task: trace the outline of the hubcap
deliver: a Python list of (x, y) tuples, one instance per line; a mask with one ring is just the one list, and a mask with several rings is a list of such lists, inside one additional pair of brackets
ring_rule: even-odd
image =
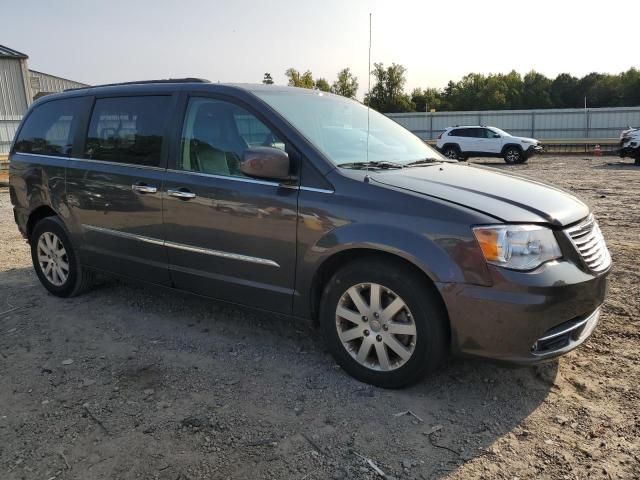
[(447, 149), (445, 156), (450, 159), (454, 159), (457, 158), (457, 153), (455, 150), (451, 149), (449, 149), (448, 151)]
[(37, 256), (40, 268), (42, 272), (49, 282), (56, 286), (62, 286), (67, 280), (69, 273), (69, 263), (67, 253), (60, 239), (53, 232), (45, 232), (40, 237), (37, 244)]
[(519, 156), (518, 152), (514, 151), (515, 150), (511, 150), (507, 153), (507, 157), (509, 161), (514, 162), (518, 160)]
[(339, 337), (348, 353), (360, 364), (372, 370), (387, 371), (399, 368), (411, 358), (415, 349), (417, 334), (414, 319), (404, 300), (393, 291), (379, 284), (373, 283), (363, 283), (351, 287), (340, 298), (336, 311), (336, 326)]

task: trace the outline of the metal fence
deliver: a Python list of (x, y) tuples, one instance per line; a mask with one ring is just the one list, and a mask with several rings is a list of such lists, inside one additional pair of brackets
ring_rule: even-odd
[(640, 127), (640, 107), (571, 109), (521, 110), (404, 113), (386, 114), (424, 140), (433, 140), (448, 127), (456, 125), (488, 125), (498, 127), (516, 136), (531, 137), (542, 140), (550, 139), (557, 140), (571, 139), (580, 140), (592, 139), (597, 140), (617, 139), (621, 131), (631, 126)]

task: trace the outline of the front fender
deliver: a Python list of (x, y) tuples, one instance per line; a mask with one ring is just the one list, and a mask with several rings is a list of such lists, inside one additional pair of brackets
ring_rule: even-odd
[(327, 233), (309, 251), (303, 261), (322, 262), (334, 255), (345, 250), (356, 249), (369, 249), (389, 253), (404, 258), (417, 266), (434, 281), (447, 283), (452, 282), (464, 281), (464, 274), (459, 266), (453, 260), (445, 248), (426, 236), (422, 235), (393, 226), (376, 224), (350, 224)]
[[(430, 232), (449, 231), (447, 235), (435, 233), (422, 233), (393, 225), (362, 223), (351, 223), (336, 228), (319, 237), (315, 243), (304, 250), (298, 260), (297, 293), (302, 297), (306, 297), (313, 287), (315, 276), (332, 257), (353, 250), (368, 250), (392, 255), (410, 262), (426, 274), (435, 283), (467, 283), (481, 285), (490, 285), (489, 273), (479, 248), (467, 229), (458, 231), (446, 222), (434, 221), (430, 223)], [(304, 298), (299, 298), (298, 306), (307, 303)]]

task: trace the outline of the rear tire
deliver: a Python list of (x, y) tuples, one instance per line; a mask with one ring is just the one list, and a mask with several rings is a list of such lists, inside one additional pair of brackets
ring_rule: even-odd
[(30, 238), (31, 254), (34, 268), (39, 279), (45, 288), (54, 295), (61, 297), (70, 297), (78, 295), (89, 289), (92, 285), (95, 277), (93, 272), (83, 267), (79, 262), (77, 255), (61, 220), (57, 217), (46, 217), (38, 222), (34, 228)]
[(518, 147), (508, 147), (504, 152), (503, 158), (507, 164), (515, 164), (522, 163), (526, 161), (522, 152)]
[(436, 291), (422, 276), (408, 268), (393, 261), (368, 258), (349, 263), (337, 272), (326, 285), (323, 292), (320, 313), (320, 324), (327, 347), (339, 365), (352, 376), (361, 381), (385, 388), (396, 388), (414, 383), (427, 374), (435, 370), (441, 364), (447, 353), (447, 317)]
[(443, 149), (442, 153), (446, 158), (454, 160), (457, 160), (461, 158), (461, 153), (459, 147), (454, 145), (448, 145)]

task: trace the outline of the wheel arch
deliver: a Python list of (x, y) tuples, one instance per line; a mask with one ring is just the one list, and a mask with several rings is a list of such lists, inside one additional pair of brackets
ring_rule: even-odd
[(462, 152), (461, 148), (459, 144), (454, 142), (446, 142), (448, 143), (444, 143), (442, 147), (440, 148), (443, 152), (446, 148), (451, 147), (455, 148), (459, 151), (457, 152)]
[(45, 218), (60, 215), (50, 206), (45, 204), (38, 207), (32, 210), (28, 216), (26, 226), (26, 230), (27, 238), (30, 239), (33, 230), (39, 221)]
[(520, 150), (521, 153), (524, 154), (524, 150), (523, 150), (522, 146), (516, 143), (508, 143), (502, 146), (501, 155), (504, 155), (506, 152), (508, 148), (515, 147)]
[(325, 259), (318, 268), (311, 283), (310, 305), (311, 317), (313, 324), (318, 326), (320, 305), (323, 291), (326, 285), (338, 270), (348, 264), (366, 258), (372, 261), (389, 262), (412, 271), (424, 281), (426, 287), (433, 291), (433, 298), (437, 299), (444, 315), (449, 343), (451, 338), (451, 326), (446, 305), (436, 285), (432, 275), (407, 258), (392, 252), (364, 247), (354, 247), (345, 249), (335, 253)]

